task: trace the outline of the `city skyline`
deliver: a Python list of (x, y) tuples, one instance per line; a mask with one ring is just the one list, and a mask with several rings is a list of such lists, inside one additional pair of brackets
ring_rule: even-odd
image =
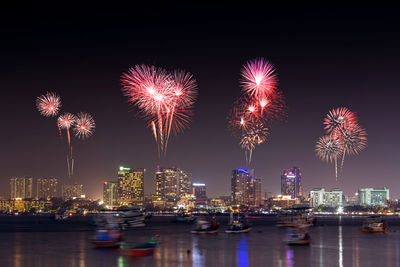
[[(4, 91), (0, 113), (7, 128), (0, 132), (2, 152), (0, 160), (0, 196), (8, 197), (9, 179), (13, 177), (57, 177), (60, 184), (83, 183), (86, 195), (101, 199), (104, 181), (116, 180), (116, 170), (121, 166), (146, 169), (144, 185), (146, 195), (153, 193), (153, 179), (156, 166), (174, 166), (192, 172), (192, 180), (205, 182), (208, 196), (230, 195), (230, 172), (236, 168), (255, 169), (257, 177), (262, 179), (262, 192), (279, 193), (281, 171), (295, 165), (302, 169), (302, 184), (304, 193), (318, 187), (341, 188), (347, 196), (362, 188), (390, 188), (392, 198), (400, 198), (400, 188), (397, 181), (397, 148), (393, 143), (398, 128), (391, 122), (400, 114), (397, 109), (398, 85), (397, 68), (400, 56), (397, 51), (400, 41), (394, 30), (399, 24), (398, 18), (389, 10), (355, 10), (338, 12), (321, 9), (296, 11), (278, 9), (251, 22), (245, 15), (240, 20), (227, 15), (175, 17), (164, 24), (171, 29), (171, 35), (163, 35), (165, 42), (155, 45), (152, 33), (161, 34), (155, 23), (143, 23), (139, 17), (130, 22), (115, 15), (112, 23), (101, 20), (100, 16), (90, 22), (83, 16), (77, 16), (81, 29), (55, 18), (50, 26), (47, 22), (48, 17), (39, 18), (26, 28), (29, 17), (14, 23), (13, 30), (4, 31), (5, 41), (0, 44), (2, 55), (0, 84)], [(142, 63), (159, 65), (168, 69), (183, 68), (192, 73), (198, 82), (199, 92), (191, 127), (177, 137), (171, 136), (166, 157), (159, 160), (151, 131), (126, 102), (121, 91), (120, 75), (133, 65)], [(232, 103), (241, 93), (239, 85), (240, 69), (246, 61), (263, 56), (274, 64), (279, 75), (279, 87), (284, 93), (289, 110), (286, 121), (275, 125), (267, 142), (256, 149), (250, 166), (246, 166), (244, 153), (228, 130), (226, 117)], [(320, 123), (331, 108), (346, 106), (358, 114), (360, 122), (368, 131), (369, 146), (360, 155), (347, 157), (337, 183), (335, 179), (334, 166), (321, 162), (315, 155), (314, 147), (318, 137), (324, 134)], [(55, 91), (65, 100), (63, 108), (74, 113), (81, 111), (82, 107), (93, 114), (97, 125), (96, 133), (86, 141), (74, 140), (75, 175), (69, 179), (65, 165), (65, 145), (58, 136), (58, 129), (51, 119), (41, 118), (35, 108), (35, 98), (47, 91)], [(258, 36), (257, 42), (249, 42), (249, 36)], [(125, 32), (136, 32), (128, 37)], [(147, 38), (137, 38), (141, 34)]]

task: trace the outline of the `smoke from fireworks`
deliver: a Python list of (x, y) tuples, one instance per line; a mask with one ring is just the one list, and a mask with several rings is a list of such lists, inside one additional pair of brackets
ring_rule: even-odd
[(326, 131), (328, 135), (320, 138), (317, 143), (316, 148), (316, 152), (318, 157), (325, 161), (335, 162), (336, 181), (338, 177), (337, 172), (337, 159), (340, 155), (342, 158), (340, 168), (342, 172), (345, 156), (348, 155), (358, 155), (367, 145), (367, 132), (359, 124), (356, 114), (345, 107), (341, 107), (330, 110), (323, 122)]
[(234, 136), (239, 137), (241, 146), (245, 151), (247, 164), (251, 164), (252, 154), (256, 146), (266, 142), (266, 138), (268, 130), (275, 121), (280, 119), (286, 117), (286, 106), (282, 92), (277, 87), (277, 75), (274, 66), (269, 62), (261, 58), (249, 61), (241, 70), (241, 84), (244, 95), (235, 101), (228, 115), (228, 124)]
[(81, 112), (76, 116), (75, 123), (73, 130), (75, 134), (75, 136), (81, 139), (85, 139), (89, 137), (94, 133), (95, 127), (95, 122), (93, 118), (90, 114)]
[(52, 117), (58, 115), (61, 105), (61, 100), (59, 96), (55, 93), (51, 92), (48, 92), (44, 95), (40, 95), (42, 96), (37, 97), (36, 102), (37, 109), (39, 110), (40, 114), (46, 117)]
[(140, 113), (148, 123), (148, 126), (152, 129), (155, 140), (157, 144), (159, 153), (166, 153), (169, 138), (172, 130), (176, 134), (189, 127), (191, 119), (192, 111), (197, 95), (197, 84), (192, 74), (180, 70), (170, 73), (163, 69), (145, 65), (138, 65), (129, 69), (127, 73), (123, 73), (121, 77), (122, 90), (127, 97), (129, 102), (137, 106)]

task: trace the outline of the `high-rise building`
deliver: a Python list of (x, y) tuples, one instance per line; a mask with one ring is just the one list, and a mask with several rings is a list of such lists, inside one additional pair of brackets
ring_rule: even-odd
[(385, 188), (376, 188), (378, 189), (372, 188), (362, 188), (364, 189), (359, 189), (358, 193), (359, 203), (360, 205), (369, 206), (380, 206), (385, 207), (387, 206), (387, 202), (389, 199), (389, 189)]
[(247, 200), (247, 185), (249, 177), (249, 173), (247, 170), (243, 169), (236, 169), (232, 171), (231, 182), (231, 204), (234, 205), (247, 205), (248, 201)]
[(115, 181), (105, 181), (103, 185), (103, 204), (109, 208), (113, 207), (117, 207), (119, 204), (119, 182)]
[(119, 193), (120, 204), (123, 205), (131, 205), (131, 204), (135, 205), (142, 206), (144, 202), (144, 177), (145, 169), (142, 168), (134, 169), (123, 167), (121, 166), (118, 171)]
[(55, 178), (38, 178), (37, 181), (37, 199), (50, 199), (54, 197), (56, 197), (57, 188), (58, 180)]
[(323, 205), (327, 207), (342, 207), (343, 205), (343, 191), (339, 189), (332, 189), (331, 191), (327, 191), (326, 192), (324, 188), (318, 188), (310, 191), (310, 206), (315, 208), (320, 206)]
[(299, 168), (295, 167), (292, 168), (288, 170), (284, 170), (282, 175), (281, 176), (281, 195), (290, 195), (293, 199), (297, 198), (301, 196), (301, 173)]
[(83, 195), (83, 186), (84, 185), (75, 183), (73, 184), (63, 184), (62, 187), (62, 197), (65, 201), (66, 200), (77, 198), (81, 198)]
[(207, 200), (206, 191), (206, 185), (203, 183), (194, 183), (192, 184), (193, 190), (193, 195), (195, 196), (196, 200), (196, 205), (205, 205)]
[(13, 199), (21, 199), (32, 198), (33, 194), (32, 195), (33, 179), (32, 177), (25, 176), (27, 177), (15, 177), (10, 179), (10, 198)]
[(158, 166), (154, 176), (155, 191), (154, 198), (158, 201), (165, 201), (171, 204), (176, 203), (183, 195), (192, 193), (191, 174), (184, 171), (178, 168), (161, 168)]
[(248, 178), (247, 187), (247, 195), (248, 205), (251, 207), (259, 207), (261, 204), (262, 197), (261, 192), (261, 179), (257, 178), (250, 177)]

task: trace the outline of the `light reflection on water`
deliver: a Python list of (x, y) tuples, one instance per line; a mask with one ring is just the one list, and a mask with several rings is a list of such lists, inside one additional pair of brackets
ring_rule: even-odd
[(286, 234), (286, 230), (276, 228), (272, 222), (268, 224), (254, 223), (254, 230), (247, 234), (230, 235), (223, 232), (224, 228), (217, 235), (199, 236), (190, 234), (190, 230), (194, 225), (181, 225), (161, 224), (154, 226), (150, 226), (140, 230), (131, 230), (126, 233), (127, 238), (134, 243), (140, 243), (148, 241), (153, 235), (160, 234), (158, 247), (153, 257), (135, 258), (125, 256), (117, 249), (94, 249), (89, 240), (93, 233), (92, 231), (69, 232), (0, 232), (0, 266), (14, 266), (18, 267), (31, 266), (73, 266), (79, 267), (102, 266), (155, 266), (159, 267), (180, 266), (296, 266), (392, 266), (400, 267), (400, 222), (396, 225), (389, 225), (389, 231), (385, 234), (376, 234), (364, 233), (359, 230), (361, 223), (346, 224), (342, 219), (341, 225), (338, 217), (337, 222), (308, 229), (313, 240), (310, 246), (291, 247), (284, 244), (283, 240)]

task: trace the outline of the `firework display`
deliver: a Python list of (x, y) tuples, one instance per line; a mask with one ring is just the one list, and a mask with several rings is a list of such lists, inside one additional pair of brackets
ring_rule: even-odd
[(181, 70), (176, 70), (171, 73), (161, 68), (145, 65), (137, 65), (129, 69), (127, 73), (123, 73), (121, 77), (122, 90), (129, 102), (137, 107), (141, 115), (147, 122), (153, 133), (158, 149), (159, 155), (166, 154), (167, 146), (171, 131), (177, 134), (182, 131), (190, 125), (193, 108), (197, 95), (197, 84), (192, 74)]
[(40, 95), (42, 96), (37, 97), (36, 102), (37, 109), (39, 110), (40, 114), (46, 117), (53, 117), (57, 115), (58, 115), (61, 105), (61, 100), (59, 96), (55, 93), (51, 92), (48, 92), (44, 95)]
[(367, 132), (359, 125), (357, 115), (346, 107), (341, 107), (330, 110), (323, 122), (327, 135), (320, 138), (317, 142), (315, 151), (318, 157), (327, 162), (335, 162), (335, 171), (336, 181), (338, 178), (338, 170), (337, 161), (338, 157), (341, 157), (341, 162), (340, 169), (342, 172), (345, 158), (346, 155), (358, 155), (367, 145)]
[[(81, 112), (76, 117), (74, 114), (66, 112), (61, 115), (57, 118), (57, 124), (60, 136), (62, 138), (62, 130), (66, 131), (67, 146), (68, 150), (67, 155), (67, 162), (68, 176), (71, 177), (74, 171), (74, 160), (72, 156), (72, 151), (70, 129), (73, 129), (75, 136), (81, 139), (85, 139), (91, 136), (94, 132), (95, 127), (95, 123), (93, 118), (90, 114)], [(50, 117), (58, 115), (61, 105), (61, 100), (59, 96), (55, 93), (49, 93), (49, 92), (41, 96), (36, 99), (36, 105), (41, 115), (46, 117)]]
[(240, 81), (243, 93), (242, 97), (235, 101), (228, 115), (228, 123), (233, 135), (239, 138), (241, 148), (245, 150), (246, 161), (248, 165), (251, 163), (253, 151), (256, 146), (266, 142), (270, 127), (275, 121), (286, 117), (286, 106), (282, 92), (277, 88), (278, 80), (275, 68), (271, 63), (262, 58), (248, 61), (243, 67), (241, 71), (241, 79)]

